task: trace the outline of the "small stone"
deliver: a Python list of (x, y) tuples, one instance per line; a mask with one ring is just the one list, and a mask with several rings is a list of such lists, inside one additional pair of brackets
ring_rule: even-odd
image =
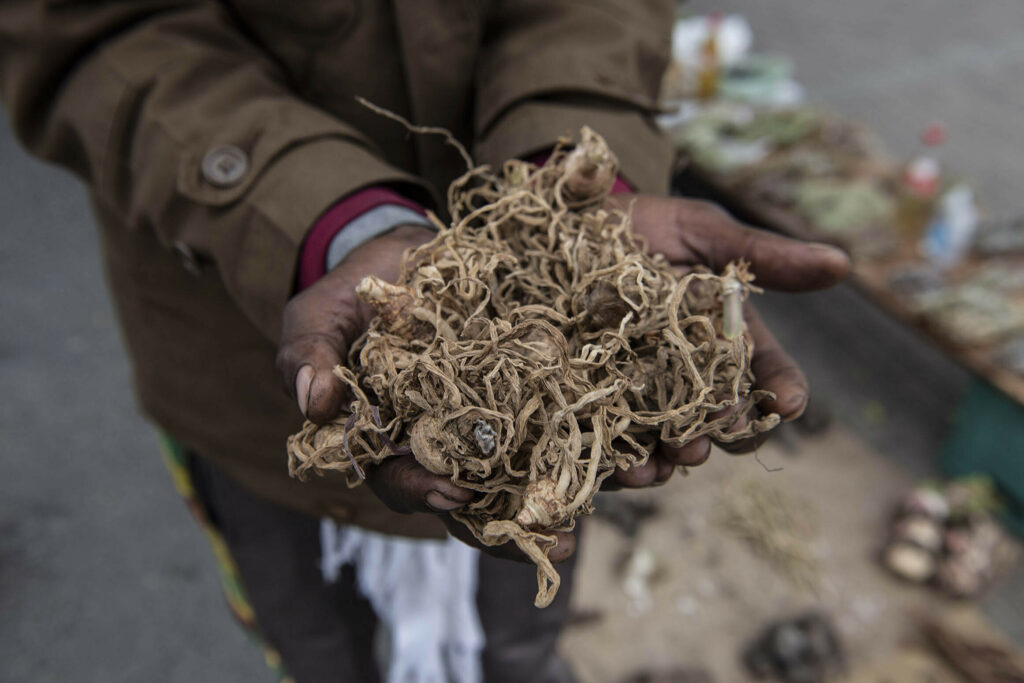
[(486, 456), (491, 454), (495, 448), (496, 440), (496, 433), (492, 426), (482, 419), (476, 422), (473, 431), (474, 437), (481, 452)]

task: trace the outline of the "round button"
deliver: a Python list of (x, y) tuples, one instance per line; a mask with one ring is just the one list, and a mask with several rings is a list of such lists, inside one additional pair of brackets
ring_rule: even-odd
[(239, 148), (233, 145), (220, 145), (209, 150), (203, 158), (201, 165), (202, 174), (206, 181), (217, 187), (229, 187), (237, 184), (247, 173), (249, 166), (248, 156)]

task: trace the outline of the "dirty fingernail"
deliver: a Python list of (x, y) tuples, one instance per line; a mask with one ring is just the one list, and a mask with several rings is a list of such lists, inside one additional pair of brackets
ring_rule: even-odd
[(846, 252), (841, 248), (832, 244), (821, 242), (815, 242), (811, 243), (808, 243), (808, 246), (815, 251), (822, 254), (837, 255), (841, 255), (845, 256)]
[(459, 502), (445, 496), (438, 491), (432, 490), (426, 494), (425, 500), (426, 504), (431, 508), (435, 510), (446, 512), (454, 510), (463, 507), (464, 503)]
[(837, 267), (844, 267), (848, 268), (850, 264), (850, 258), (848, 253), (840, 247), (823, 243), (813, 243), (811, 246), (812, 250), (819, 256), (832, 262), (830, 265)]
[(296, 378), (296, 395), (299, 408), (304, 417), (306, 416), (312, 382), (315, 376), (315, 369), (310, 365), (305, 365), (300, 368)]
[(803, 413), (806, 408), (808, 398), (806, 394), (798, 394), (786, 400), (780, 408), (781, 416), (784, 421), (788, 422), (799, 418)]

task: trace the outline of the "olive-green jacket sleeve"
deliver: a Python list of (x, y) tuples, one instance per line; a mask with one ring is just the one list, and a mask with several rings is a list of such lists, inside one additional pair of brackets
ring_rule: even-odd
[(494, 164), (542, 150), (559, 136), (575, 137), (583, 124), (604, 136), (619, 158), (623, 176), (640, 192), (667, 193), (673, 156), (672, 147), (660, 133), (652, 118), (656, 112), (661, 80), (670, 55), (670, 34), (676, 4), (669, 0), (500, 0), (491, 4), (476, 79), (477, 103), (474, 122), (477, 140), (475, 156), (479, 162)]
[[(416, 183), (420, 182), (383, 162), (360, 132), (295, 96), (267, 56), (245, 39), (222, 7), (213, 1), (159, 0), (5, 0), (0, 9), (0, 89), (16, 133), (32, 153), (70, 169), (87, 182), (96, 200), (120, 217), (128, 229), (153, 229), (166, 246), (189, 249), (215, 263), (229, 292), (249, 318), (273, 341), (278, 337), (282, 307), (290, 296), (300, 243), (319, 214), (347, 193), (372, 183)], [(234, 182), (213, 184), (200, 168), (205, 154), (219, 145), (236, 145), (248, 158), (247, 171)]]

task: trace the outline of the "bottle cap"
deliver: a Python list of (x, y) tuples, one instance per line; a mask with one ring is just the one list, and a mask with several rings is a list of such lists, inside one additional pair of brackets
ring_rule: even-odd
[(922, 130), (919, 136), (920, 142), (924, 145), (930, 147), (937, 147), (943, 145), (947, 139), (948, 133), (946, 126), (940, 122), (932, 122)]

